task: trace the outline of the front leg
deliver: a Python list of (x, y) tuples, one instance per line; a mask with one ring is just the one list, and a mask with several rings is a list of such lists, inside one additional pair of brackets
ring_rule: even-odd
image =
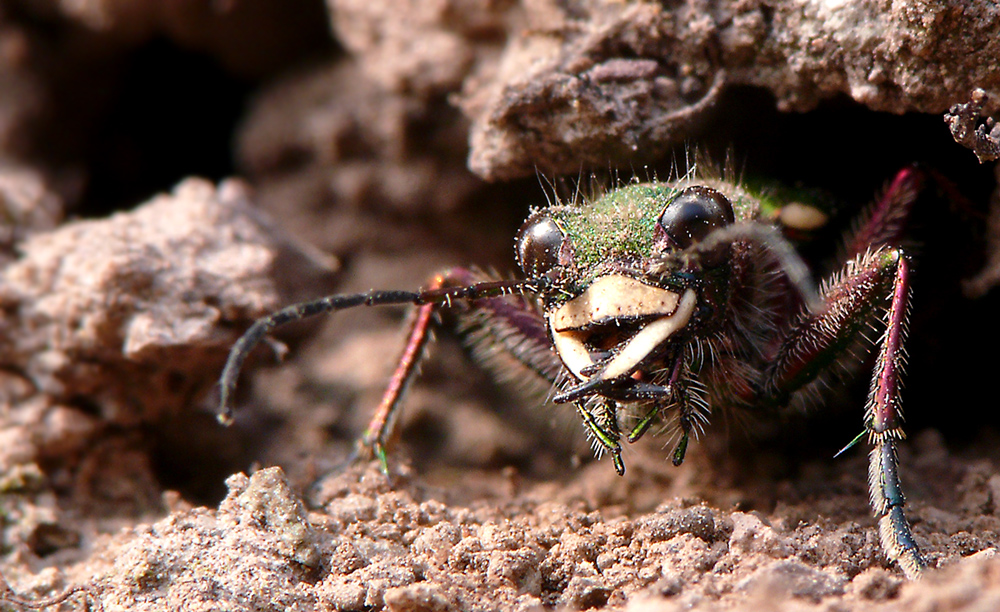
[(412, 314), (406, 342), (377, 408), (357, 445), (356, 455), (366, 457), (373, 456), (379, 460), (383, 472), (388, 472), (387, 447), (398, 433), (396, 426), (406, 388), (415, 379), (440, 310), (452, 309), (458, 320), (458, 332), (465, 337), (473, 353), (486, 367), (496, 370), (498, 374), (525, 382), (526, 378), (547, 381), (546, 388), (553, 383), (560, 369), (559, 363), (550, 348), (543, 320), (532, 305), (531, 299), (524, 288), (530, 284), (524, 281), (501, 281), (481, 272), (462, 268), (453, 268), (434, 276), (425, 288), (411, 302), (418, 306)]
[(901, 425), (900, 378), (903, 361), (910, 285), (908, 263), (900, 248), (885, 246), (873, 252), (859, 255), (850, 261), (841, 273), (826, 284), (822, 293), (825, 307), (818, 312), (802, 314), (787, 336), (767, 373), (764, 394), (779, 403), (812, 381), (853, 345), (874, 317), (882, 314), (885, 330), (878, 344), (878, 356), (865, 413), (865, 428), (873, 448), (870, 456), (869, 479), (871, 504), (878, 523), (881, 542), (888, 557), (899, 564), (907, 576), (915, 578), (926, 565), (913, 538), (903, 511), (904, 499), (899, 482), (896, 442), (904, 437)]

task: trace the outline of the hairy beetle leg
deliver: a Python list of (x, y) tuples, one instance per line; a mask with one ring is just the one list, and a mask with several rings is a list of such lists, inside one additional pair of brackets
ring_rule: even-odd
[(899, 171), (880, 196), (861, 218), (862, 222), (846, 241), (846, 258), (853, 258), (867, 251), (885, 245), (897, 245), (904, 235), (910, 214), (919, 194), (924, 188), (927, 180), (924, 172), (912, 165)]
[(886, 329), (882, 338), (866, 411), (866, 427), (874, 447), (871, 453), (869, 468), (869, 482), (871, 502), (878, 518), (880, 539), (887, 554), (895, 558), (909, 577), (915, 577), (927, 566), (913, 539), (909, 525), (903, 513), (905, 501), (899, 482), (895, 441), (905, 437), (901, 427), (902, 416), (899, 395), (901, 370), (905, 357), (903, 346), (905, 340), (909, 298), (909, 268), (905, 258), (898, 250), (887, 255), (895, 255), (895, 268), (890, 305), (886, 315)]
[(832, 282), (824, 292), (826, 310), (813, 314), (804, 314), (797, 325), (791, 330), (769, 372), (766, 393), (774, 400), (780, 402), (791, 393), (811, 382), (859, 336), (869, 321), (884, 309), (885, 330), (879, 342), (877, 363), (874, 371), (864, 420), (869, 439), (873, 445), (869, 473), (871, 504), (879, 524), (880, 537), (889, 556), (900, 563), (907, 575), (916, 576), (925, 565), (914, 542), (902, 510), (904, 500), (899, 484), (895, 443), (904, 436), (901, 426), (900, 376), (905, 357), (904, 350), (909, 293), (909, 265), (901, 249), (884, 247), (877, 251), (859, 256), (848, 263), (841, 277)]
[(436, 323), (435, 311), (442, 308), (454, 308), (460, 321), (459, 328), (483, 364), (508, 375), (513, 363), (550, 384), (554, 382), (561, 366), (551, 350), (543, 319), (522, 296), (526, 292), (537, 292), (544, 279), (528, 281), (509, 281), (493, 280), (483, 273), (463, 268), (453, 268), (435, 276), (421, 294), (426, 300), (416, 311), (410, 323), (406, 343), (380, 402), (358, 444), (359, 453), (367, 451), (379, 460), (383, 471), (387, 471), (386, 448), (396, 436), (395, 425), (400, 408), (400, 401), (408, 384), (415, 376), (431, 335), (431, 329)]
[(878, 355), (864, 417), (865, 429), (872, 447), (869, 465), (870, 501), (878, 523), (880, 539), (888, 556), (899, 564), (908, 577), (918, 576), (926, 564), (914, 540), (903, 510), (905, 502), (898, 477), (897, 440), (903, 439), (900, 383), (904, 362), (910, 287), (909, 263), (902, 250), (892, 245), (899, 240), (916, 196), (923, 183), (923, 175), (913, 167), (899, 172), (882, 197), (878, 199), (848, 244), (849, 260), (840, 273), (828, 279), (822, 292), (823, 308), (816, 312), (803, 312), (786, 336), (768, 372), (762, 399), (782, 403), (792, 393), (812, 382), (851, 345), (873, 318), (881, 314), (885, 330), (878, 343)]

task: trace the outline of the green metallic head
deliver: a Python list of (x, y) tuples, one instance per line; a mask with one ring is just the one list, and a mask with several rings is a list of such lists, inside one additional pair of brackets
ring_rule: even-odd
[(611, 380), (635, 375), (641, 364), (657, 353), (674, 336), (692, 331), (693, 324), (705, 311), (711, 311), (726, 288), (729, 243), (719, 244), (703, 252), (697, 248), (713, 232), (756, 214), (756, 200), (729, 183), (631, 183), (578, 206), (558, 205), (534, 212), (521, 228), (516, 243), (519, 265), (529, 278), (547, 277), (553, 288), (542, 296), (546, 319), (554, 347), (566, 367), (580, 381)]

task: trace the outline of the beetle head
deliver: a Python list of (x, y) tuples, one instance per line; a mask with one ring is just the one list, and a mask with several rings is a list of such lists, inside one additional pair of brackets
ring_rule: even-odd
[(671, 341), (693, 333), (706, 301), (702, 296), (707, 277), (717, 278), (728, 263), (729, 244), (721, 244), (705, 252), (696, 248), (711, 232), (734, 223), (734, 208), (722, 193), (706, 186), (691, 186), (681, 189), (666, 184), (648, 183), (627, 185), (581, 207), (557, 206), (534, 212), (518, 233), (516, 247), (519, 264), (529, 278), (547, 277), (552, 287), (542, 296), (551, 340), (562, 362), (578, 381), (619, 383), (635, 377), (643, 364), (664, 353)]

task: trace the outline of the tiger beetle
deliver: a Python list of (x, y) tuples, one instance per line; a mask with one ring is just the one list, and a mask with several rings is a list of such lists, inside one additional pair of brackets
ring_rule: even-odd
[(910, 262), (899, 245), (906, 219), (924, 179), (913, 166), (900, 171), (846, 237), (840, 268), (816, 287), (804, 263), (767, 211), (766, 199), (729, 180), (684, 175), (670, 181), (630, 182), (580, 202), (555, 204), (532, 212), (515, 237), (515, 251), (524, 279), (504, 280), (473, 269), (455, 268), (437, 275), (425, 289), (334, 295), (288, 307), (256, 321), (233, 347), (221, 377), (220, 421), (231, 422), (233, 394), (244, 358), (273, 328), (295, 320), (352, 307), (408, 304), (417, 306), (402, 355), (359, 446), (386, 466), (386, 448), (398, 416), (402, 392), (415, 374), (439, 309), (454, 310), (476, 353), (487, 360), (513, 362), (549, 384), (551, 402), (574, 407), (599, 454), (608, 453), (618, 474), (624, 474), (621, 441), (636, 442), (657, 422), (674, 432), (672, 463), (682, 463), (691, 437), (702, 433), (712, 411), (774, 409), (821, 390), (824, 376), (853, 359), (857, 347), (872, 348), (864, 333), (874, 325), (884, 330), (875, 347), (877, 354), (864, 416), (864, 431), (848, 447), (867, 437), (871, 446), (869, 474), (870, 498), (884, 552), (913, 578), (926, 566), (903, 513), (904, 501), (898, 474), (897, 445), (903, 438), (900, 393), (910, 289)]

